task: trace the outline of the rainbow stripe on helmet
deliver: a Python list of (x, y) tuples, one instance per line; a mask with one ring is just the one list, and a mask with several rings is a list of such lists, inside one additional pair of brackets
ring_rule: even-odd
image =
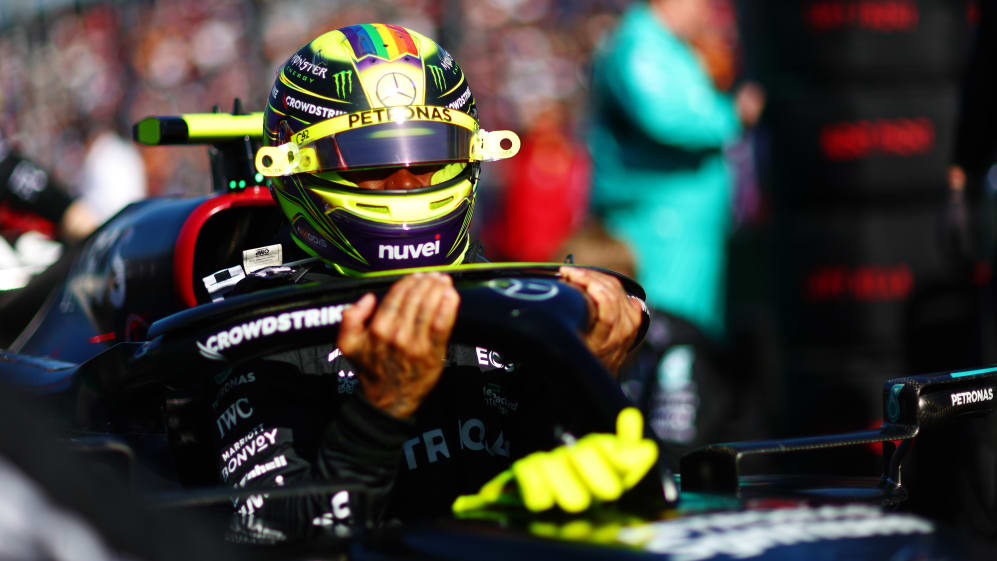
[(384, 60), (391, 61), (408, 56), (418, 63), (419, 51), (415, 39), (406, 29), (396, 25), (375, 23), (371, 24), (354, 25), (339, 29), (349, 42), (355, 54), (357, 60), (370, 56), (376, 57)]

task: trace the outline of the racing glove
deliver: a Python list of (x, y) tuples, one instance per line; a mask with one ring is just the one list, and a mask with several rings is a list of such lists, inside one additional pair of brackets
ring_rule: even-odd
[(635, 486), (656, 463), (658, 454), (657, 443), (643, 437), (643, 419), (638, 409), (630, 407), (622, 410), (618, 416), (616, 434), (594, 433), (548, 452), (536, 452), (523, 458), (482, 486), (477, 494), (457, 497), (452, 510), (457, 514), (481, 509), (493, 505), (521, 505), (534, 512), (545, 511), (556, 506), (565, 512), (576, 513), (587, 509), (593, 501), (613, 501), (620, 498), (625, 491)]

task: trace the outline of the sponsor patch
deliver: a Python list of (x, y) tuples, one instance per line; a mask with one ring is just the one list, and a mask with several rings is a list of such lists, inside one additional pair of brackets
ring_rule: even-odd
[(347, 95), (352, 95), (352, 78), (353, 72), (350, 70), (344, 70), (334, 74), (333, 79), (337, 96), (341, 99), (346, 99)]
[(378, 244), (378, 258), (384, 260), (408, 260), (439, 255), (440, 251), (440, 237), (437, 233), (435, 240), (417, 244)]
[(389, 72), (381, 77), (378, 81), (375, 87), (375, 95), (386, 107), (405, 106), (411, 105), (415, 101), (418, 91), (416, 85), (411, 78), (405, 74), (397, 72)]
[(434, 65), (426, 65), (426, 69), (431, 77), (433, 83), (437, 90), (442, 90), (446, 89), (446, 84), (443, 67)]
[[(494, 430), (489, 431), (483, 420), (475, 418), (457, 420), (457, 434), (450, 437), (456, 439), (460, 450), (467, 450), (475, 452), (484, 452), (491, 456), (510, 457), (510, 441), (505, 439), (503, 431), (499, 430), (496, 437)], [(407, 466), (409, 470), (415, 470), (427, 463), (432, 464), (442, 460), (451, 458), (451, 447), (442, 429), (438, 428), (424, 432), (420, 435), (407, 441), (403, 445), (403, 451)], [(494, 438), (487, 436), (491, 434)]]
[(202, 281), (208, 293), (212, 298), (212, 302), (222, 300), (225, 293), (245, 278), (245, 273), (241, 265), (235, 265), (235, 266), (224, 269), (207, 276), (203, 277)]
[(338, 381), (337, 392), (340, 394), (354, 394), (359, 382), (353, 371), (339, 370), (338, 373)]
[(448, 107), (452, 109), (456, 109), (460, 110), (466, 105), (469, 100), (471, 96), (471, 92), (468, 86), (461, 95), (461, 96), (456, 99), (448, 104)]
[(958, 406), (976, 403), (984, 401), (992, 401), (994, 398), (994, 394), (992, 386), (987, 388), (974, 390), (950, 394), (951, 404), (953, 406)]
[(247, 482), (251, 481), (262, 475), (287, 466), (288, 464), (285, 455), (282, 454), (269, 461), (264, 463), (254, 465), (252, 469), (244, 475), (236, 485), (239, 488), (244, 488)]
[(307, 61), (297, 54), (294, 54), (290, 62), (294, 66), (301, 72), (306, 72), (317, 77), (326, 78), (327, 68), (323, 66), (319, 66)]
[(253, 414), (253, 409), (249, 402), (248, 398), (239, 398), (226, 409), (216, 419), (216, 425), (219, 431), (219, 437), (224, 438), (226, 432), (239, 423), (240, 419), (250, 419)]
[[(252, 515), (263, 507), (265, 500), (268, 496), (266, 493), (261, 495), (254, 495), (241, 499), (241, 505), (238, 509), (238, 514), (245, 516)], [(237, 504), (240, 502), (239, 498), (232, 501)]]
[(286, 106), (293, 109), (304, 112), (323, 119), (328, 119), (337, 116), (346, 114), (344, 111), (322, 106), (293, 97), (289, 95), (285, 95), (284, 101)]
[(452, 122), (452, 116), (449, 108), (442, 108), (430, 106), (411, 106), (409, 107), (398, 107), (378, 108), (349, 114), (348, 125), (351, 128), (379, 123), (383, 123), (401, 120), (405, 121), (418, 120), (423, 121)]
[(228, 478), (246, 462), (251, 460), (257, 454), (265, 451), (276, 445), (277, 429), (265, 430), (258, 428), (234, 444), (221, 454), (224, 465), (221, 470), (221, 474), (224, 481), (228, 481)]
[(484, 367), (482, 371), (494, 369), (502, 369), (510, 372), (515, 370), (516, 364), (508, 362), (497, 352), (483, 347), (475, 347), (476, 358), (479, 366)]
[(221, 351), (279, 333), (324, 327), (339, 324), (342, 320), (342, 312), (348, 305), (340, 304), (315, 308), (311, 308), (262, 317), (218, 332), (204, 340), (196, 343), (201, 355), (212, 360), (226, 360)]
[(555, 297), (559, 292), (558, 286), (554, 282), (543, 280), (522, 280), (509, 278), (511, 279), (494, 279), (487, 282), (487, 286), (493, 290), (510, 298), (527, 301), (544, 301)]
[(256, 382), (255, 373), (251, 372), (228, 380), (228, 374), (226, 369), (226, 376), (223, 380), (225, 383), (218, 391), (212, 406), (217, 409), (218, 404), (222, 397), (235, 387), (241, 385)]
[(246, 274), (268, 267), (283, 265), (282, 252), (282, 247), (279, 243), (268, 246), (250, 249), (243, 251), (243, 268)]
[(516, 411), (520, 402), (509, 399), (502, 395), (502, 387), (498, 384), (491, 383), (484, 385), (482, 389), (485, 404), (489, 406), (497, 409), (500, 413), (505, 414)]
[[(312, 524), (316, 526), (326, 527), (335, 526), (339, 523), (349, 520), (351, 513), (349, 506), (350, 495), (348, 491), (344, 490), (337, 492), (330, 497), (330, 510), (324, 513), (319, 517), (313, 518)], [(338, 531), (336, 535), (341, 535)]]

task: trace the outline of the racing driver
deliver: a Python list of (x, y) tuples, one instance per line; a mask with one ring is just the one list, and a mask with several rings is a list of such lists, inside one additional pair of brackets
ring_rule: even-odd
[[(319, 526), (346, 527), (391, 519), (403, 520), (448, 513), (458, 494), (473, 493), (528, 451), (553, 448), (556, 442), (531, 433), (527, 426), (545, 414), (544, 407), (525, 398), (522, 370), (485, 346), (448, 345), (460, 301), (449, 275), (431, 272), (408, 275), (395, 282), (381, 299), (367, 293), (344, 312), (336, 344), (279, 354), (221, 374), (212, 406), (218, 470), (226, 485), (260, 492), (236, 500), (236, 508), (258, 537)], [(474, 100), (463, 72), (449, 53), (426, 36), (396, 25), (363, 23), (327, 32), (300, 48), (279, 68), (264, 113), (264, 145), (256, 155), (256, 168), (270, 178), (271, 191), (287, 221), (289, 239), (282, 249), (289, 258), (299, 251), (301, 259), (253, 271), (234, 290), (265, 284), (335, 279), (375, 271), (484, 261), (479, 247), (467, 238), (480, 162), (510, 157), (518, 150), (519, 140), (513, 132), (481, 130)], [(635, 342), (642, 320), (642, 302), (628, 297), (615, 277), (586, 269), (562, 267), (560, 276), (589, 296), (593, 319), (582, 339), (610, 373), (616, 373)], [(299, 481), (343, 483), (342, 491), (286, 498), (265, 491)], [(584, 489), (575, 510), (588, 504)]]

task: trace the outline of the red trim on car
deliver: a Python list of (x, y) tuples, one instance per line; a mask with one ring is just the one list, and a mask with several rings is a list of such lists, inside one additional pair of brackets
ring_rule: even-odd
[(88, 342), (93, 344), (105, 342), (111, 340), (116, 339), (116, 333), (112, 331), (113, 332), (109, 332), (93, 336), (88, 339)]
[[(885, 442), (872, 442), (864, 445), (869, 451), (878, 456), (883, 456)], [(880, 429), (885, 422), (881, 419), (875, 421), (866, 428), (869, 429)], [(902, 441), (900, 440), (893, 440), (892, 442), (894, 446), (899, 446)]]
[(234, 207), (276, 205), (266, 187), (251, 187), (240, 193), (228, 193), (209, 198), (192, 211), (183, 225), (177, 238), (174, 251), (174, 288), (181, 302), (189, 308), (197, 305), (194, 289), (193, 268), (195, 247), (199, 232), (208, 219), (219, 212)]

